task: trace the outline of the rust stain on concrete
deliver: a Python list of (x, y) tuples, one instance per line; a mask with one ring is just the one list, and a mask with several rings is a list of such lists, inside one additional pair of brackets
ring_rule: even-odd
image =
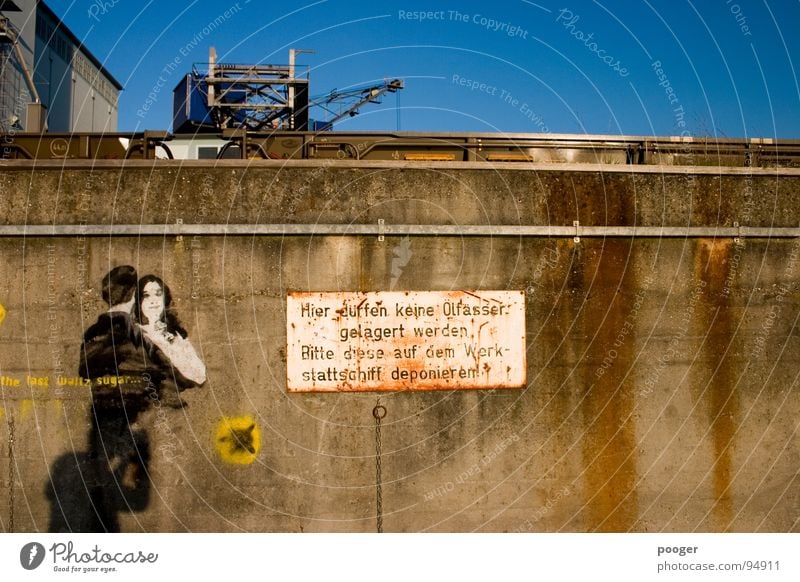
[(583, 280), (590, 283), (589, 296), (583, 315), (585, 333), (589, 348), (584, 359), (583, 380), (587, 388), (593, 386), (583, 402), (584, 421), (588, 427), (583, 438), (586, 508), (586, 531), (629, 532), (636, 519), (638, 511), (636, 485), (636, 445), (635, 422), (633, 416), (635, 387), (630, 379), (624, 379), (633, 360), (634, 338), (632, 332), (619, 341), (621, 331), (628, 320), (632, 299), (626, 295), (636, 291), (636, 282), (632, 267), (631, 242), (626, 240), (598, 241), (598, 247), (585, 251)]
[(703, 298), (698, 305), (699, 336), (704, 339), (703, 348), (703, 363), (704, 369), (692, 375), (699, 381), (692, 382), (704, 401), (710, 427), (713, 450), (712, 482), (714, 531), (730, 531), (734, 514), (732, 476), (734, 469), (733, 453), (739, 405), (735, 386), (738, 375), (733, 368), (735, 360), (732, 356), (735, 326), (732, 317), (729, 290), (725, 288), (729, 281), (733, 241), (704, 239), (698, 241), (695, 262), (695, 278), (705, 283)]

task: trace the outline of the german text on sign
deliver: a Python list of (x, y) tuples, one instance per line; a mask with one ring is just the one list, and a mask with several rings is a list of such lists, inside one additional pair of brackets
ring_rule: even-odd
[(381, 391), (516, 388), (526, 385), (524, 291), (408, 291), (404, 292), (369, 292), (292, 293), (287, 298), (287, 367), (289, 391)]

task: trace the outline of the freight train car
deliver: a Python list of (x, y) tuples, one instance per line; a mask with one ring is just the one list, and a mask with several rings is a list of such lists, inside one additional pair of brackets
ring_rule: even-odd
[(251, 132), (238, 129), (227, 129), (215, 134), (172, 134), (162, 131), (148, 131), (131, 134), (58, 134), (8, 134), (0, 137), (0, 158), (7, 159), (241, 159), (257, 160), (318, 159), (329, 160), (460, 161), (487, 162), (625, 164), (748, 167), (800, 167), (800, 140), (776, 140), (765, 138), (735, 139), (722, 138), (547, 134), (364, 132), (297, 132), (291, 131)]

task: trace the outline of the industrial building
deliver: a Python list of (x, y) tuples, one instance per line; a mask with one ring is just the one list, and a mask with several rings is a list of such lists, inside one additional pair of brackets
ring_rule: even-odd
[(0, 129), (3, 133), (48, 131), (59, 132), (112, 132), (117, 130), (118, 99), (122, 86), (46, 4), (39, 0), (0, 0)]

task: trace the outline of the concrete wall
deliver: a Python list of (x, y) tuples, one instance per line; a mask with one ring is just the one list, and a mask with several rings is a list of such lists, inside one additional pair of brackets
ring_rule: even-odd
[[(151, 406), (135, 424), (149, 435), (151, 455), (146, 503), (117, 513), (122, 531), (375, 531), (375, 393), (286, 394), (286, 294), (291, 291), (501, 289), (526, 290), (527, 387), (520, 390), (383, 393), (379, 401), (388, 410), (381, 429), (384, 529), (393, 531), (797, 531), (800, 514), (798, 375), (800, 371), (800, 242), (796, 239), (662, 238), (588, 238), (440, 237), (308, 236), (104, 237), (0, 237), (0, 305), (0, 376), (5, 377), (0, 408), (0, 528), (6, 531), (42, 531), (75, 517), (95, 461), (87, 456), (91, 395), (86, 386), (58, 386), (57, 377), (76, 377), (82, 333), (106, 307), (100, 297), (100, 280), (112, 266), (127, 264), (162, 276), (171, 289), (178, 314), (209, 370), (206, 385), (183, 393), (187, 407)], [(697, 170), (544, 166), (497, 170), (465, 164), (391, 164), (149, 163), (47, 164), (0, 164), (3, 224), (85, 224), (274, 223), (467, 224), (586, 225), (799, 226), (800, 171)], [(220, 440), (226, 421), (254, 423), (259, 445), (250, 462), (234, 463)], [(399, 245), (410, 250), (407, 263), (397, 267)]]

